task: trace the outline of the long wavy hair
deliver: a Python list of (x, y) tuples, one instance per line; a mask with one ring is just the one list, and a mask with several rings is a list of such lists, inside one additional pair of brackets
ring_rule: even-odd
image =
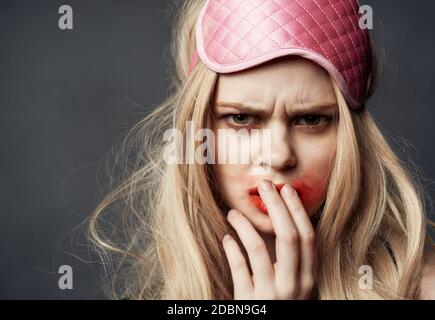
[[(131, 129), (120, 143), (114, 146), (114, 157), (108, 160), (110, 182), (105, 196), (89, 217), (87, 231), (93, 247), (99, 253), (105, 269), (106, 293), (111, 299), (233, 299), (231, 272), (220, 241), (226, 233), (233, 233), (222, 210), (222, 199), (216, 189), (210, 164), (166, 164), (163, 155), (165, 144), (162, 137), (166, 129), (174, 128), (186, 133), (186, 121), (193, 121), (195, 130), (206, 127), (218, 75), (208, 69), (200, 62), (190, 76), (186, 75), (195, 46), (194, 27), (204, 0), (182, 1), (173, 31), (171, 73), (173, 77), (166, 100)], [(317, 244), (316, 289), (318, 299), (413, 299), (419, 295), (420, 275), (426, 258), (425, 253), (434, 246), (427, 227), (431, 224), (426, 215), (424, 189), (409, 167), (397, 157), (364, 104), (357, 112), (350, 109), (336, 83), (331, 79), (338, 102), (339, 118), (337, 125), (337, 151), (329, 181), (326, 199), (316, 229)], [(373, 267), (373, 290), (363, 290), (358, 286), (359, 268), (362, 264)]]

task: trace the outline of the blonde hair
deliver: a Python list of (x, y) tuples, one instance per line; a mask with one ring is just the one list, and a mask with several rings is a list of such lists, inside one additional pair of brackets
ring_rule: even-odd
[[(163, 157), (163, 132), (171, 127), (186, 132), (186, 121), (192, 120), (196, 130), (207, 126), (217, 75), (200, 62), (189, 77), (186, 73), (195, 47), (194, 26), (204, 1), (185, 1), (180, 9), (180, 15), (175, 25), (172, 52), (174, 59), (173, 80), (167, 100), (131, 129), (116, 150), (108, 193), (90, 216), (87, 229), (89, 237), (102, 259), (110, 284), (106, 289), (107, 295), (114, 299), (232, 299), (232, 283), (230, 270), (221, 243), (224, 234), (233, 232), (226, 222), (223, 202), (214, 186), (212, 172), (208, 165), (192, 164), (167, 165)], [(326, 198), (316, 232), (319, 264), (316, 271), (317, 291), (319, 299), (411, 299), (419, 295), (419, 278), (424, 263), (425, 243), (434, 245), (427, 233), (427, 222), (423, 188), (412, 179), (403, 163), (396, 156), (365, 106), (357, 111), (351, 111), (336, 83), (332, 81), (339, 108), (339, 120), (337, 126), (337, 151)], [(374, 282), (372, 290), (363, 290), (358, 287), (359, 269), (363, 264), (373, 267)], [(122, 171), (117, 175), (116, 168)]]

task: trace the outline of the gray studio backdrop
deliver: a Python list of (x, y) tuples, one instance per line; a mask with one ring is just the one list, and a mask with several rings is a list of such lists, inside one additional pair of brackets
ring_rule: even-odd
[[(0, 299), (105, 299), (99, 284), (100, 266), (86, 248), (84, 238), (76, 228), (89, 213), (101, 197), (98, 187), (97, 170), (113, 143), (146, 112), (162, 100), (168, 83), (166, 71), (173, 1), (94, 0), (90, 1), (42, 1), (2, 0), (0, 4), (0, 209)], [(435, 176), (434, 125), (435, 44), (432, 36), (435, 29), (435, 2), (424, 0), (379, 0), (360, 2), (373, 6), (375, 22), (372, 33), (380, 47), (382, 62), (380, 83), (369, 107), (402, 158), (416, 161), (431, 199), (435, 196), (433, 181)], [(73, 9), (73, 30), (60, 30), (58, 26), (59, 6), (69, 4)], [(63, 264), (73, 268), (73, 289), (60, 290), (58, 269)]]

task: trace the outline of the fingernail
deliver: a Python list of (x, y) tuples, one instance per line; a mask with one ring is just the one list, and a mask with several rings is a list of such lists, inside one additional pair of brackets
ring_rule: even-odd
[(262, 182), (260, 184), (260, 188), (264, 191), (268, 191), (272, 190), (272, 186), (270, 181), (266, 180), (262, 180)]
[(290, 197), (292, 192), (293, 192), (293, 188), (288, 184), (285, 184), (282, 191), (283, 191), (284, 195), (285, 196), (286, 196)]
[(223, 238), (222, 242), (223, 241), (225, 241), (225, 242), (230, 240), (231, 238), (232, 237), (228, 234), (226, 234)]

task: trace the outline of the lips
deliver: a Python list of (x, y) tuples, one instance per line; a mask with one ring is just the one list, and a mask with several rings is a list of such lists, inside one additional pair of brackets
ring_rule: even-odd
[(268, 211), (262, 200), (260, 196), (255, 194), (250, 194), (249, 197), (250, 201), (262, 212), (265, 214), (268, 214)]
[[(254, 187), (249, 190), (249, 198), (252, 203), (262, 212), (265, 214), (268, 214), (268, 210), (261, 198), (258, 191), (258, 187)], [(273, 184), (278, 192), (280, 192), (283, 187), (286, 184), (283, 183), (279, 184)], [(296, 187), (292, 185), (295, 189), (300, 196), (300, 194), (299, 190)]]

